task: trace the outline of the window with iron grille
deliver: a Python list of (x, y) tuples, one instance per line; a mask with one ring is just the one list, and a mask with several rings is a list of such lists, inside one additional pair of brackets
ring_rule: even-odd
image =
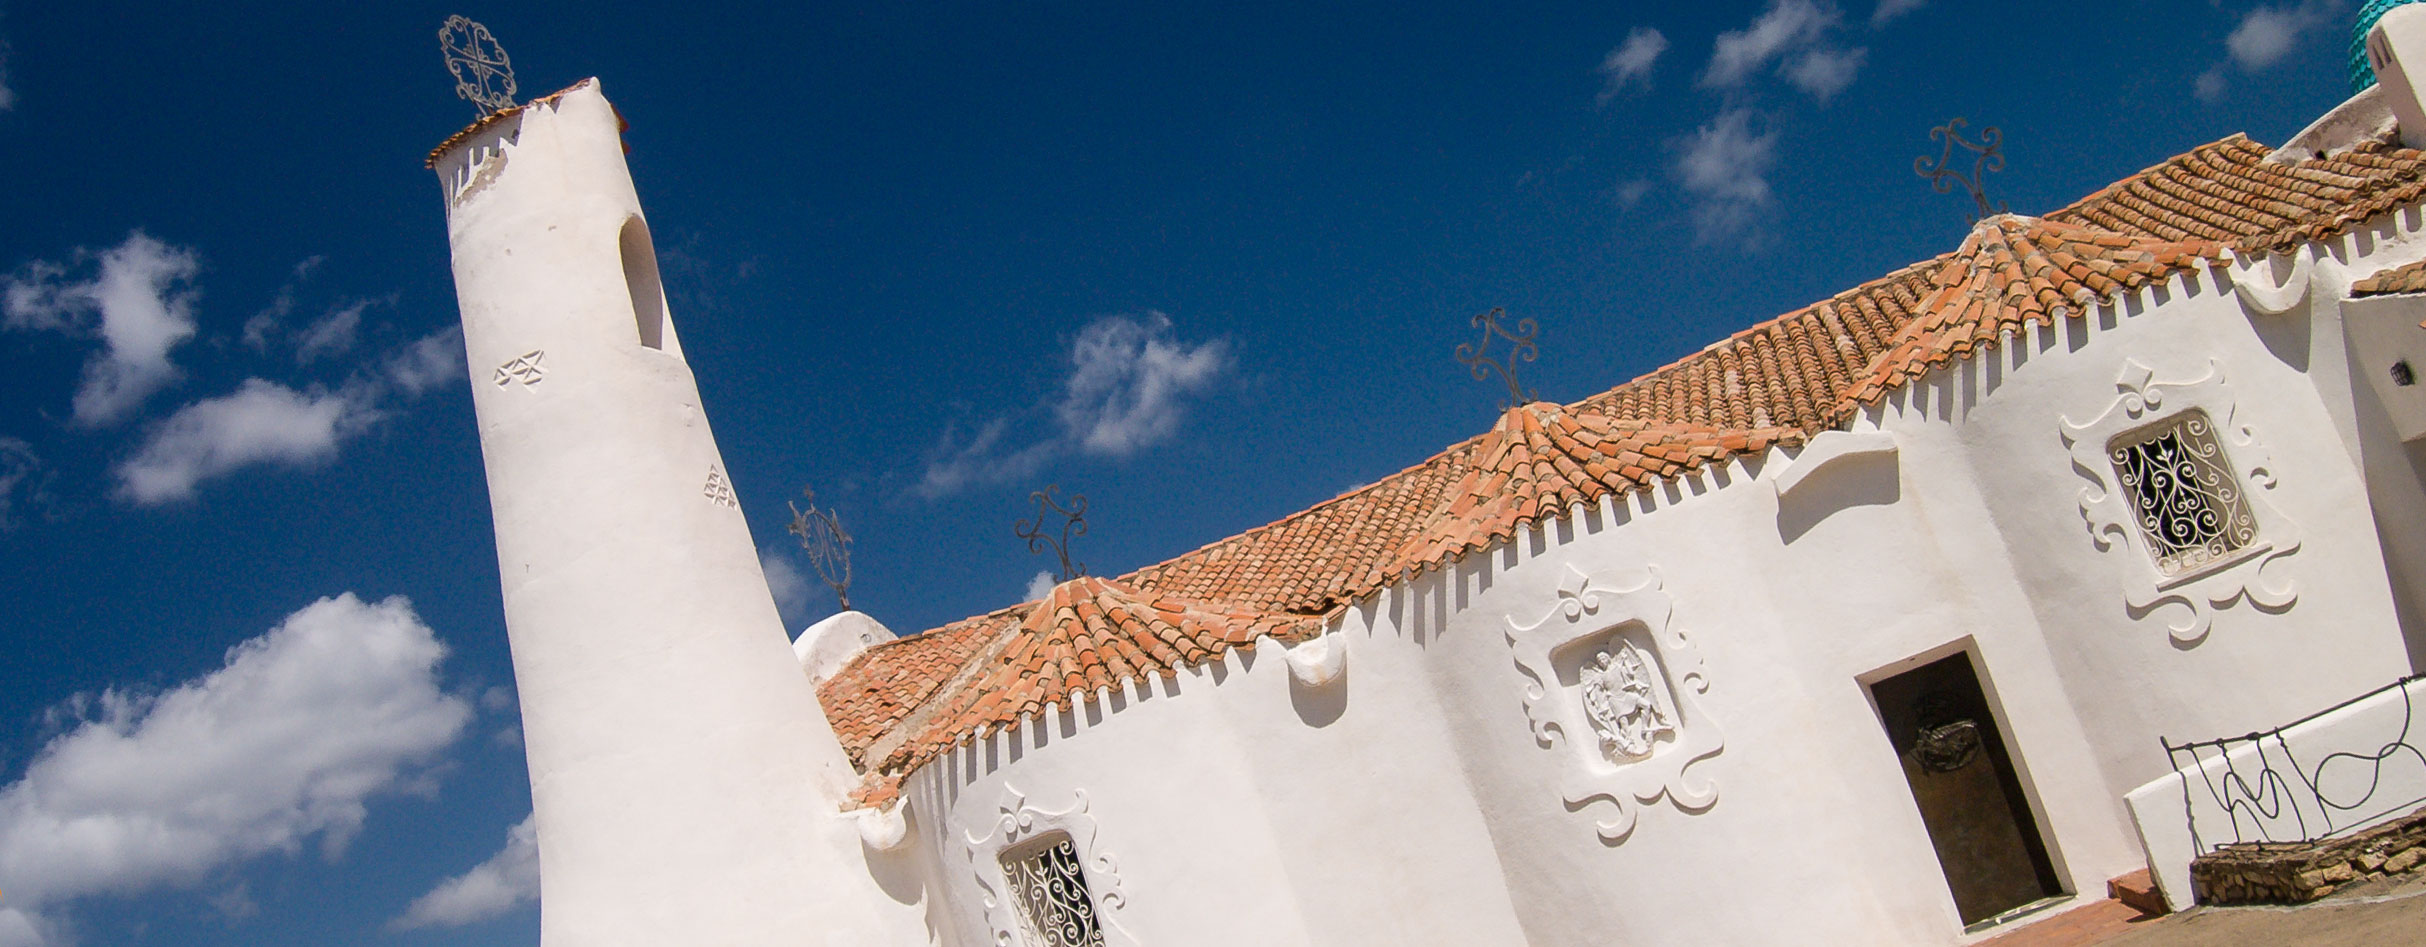
[(2205, 412), (2192, 410), (2119, 437), (2107, 449), (2141, 532), (2160, 573), (2169, 577), (2194, 572), (2256, 542), (2258, 528), (2238, 477), (2215, 434), (2213, 424)]
[(1103, 947), (1105, 940), (1076, 847), (1067, 834), (1054, 833), (1029, 846), (1004, 854), (1000, 861), (1030, 947)]

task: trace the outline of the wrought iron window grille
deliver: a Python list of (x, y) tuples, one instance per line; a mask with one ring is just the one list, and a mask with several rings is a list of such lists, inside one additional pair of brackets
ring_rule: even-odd
[(1105, 947), (1103, 931), (1075, 845), (1069, 835), (1056, 833), (1034, 844), (1005, 854), (999, 860), (1015, 902), (1024, 940), (1032, 947)]
[(2140, 533), (2159, 572), (2169, 578), (2187, 576), (2237, 558), (2234, 554), (2257, 544), (2258, 526), (2239, 479), (2206, 413), (2192, 409), (2152, 426), (2124, 434), (2111, 443), (2107, 450)]

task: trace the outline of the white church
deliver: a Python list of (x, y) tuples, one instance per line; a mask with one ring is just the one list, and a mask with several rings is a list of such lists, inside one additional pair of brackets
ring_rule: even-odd
[[(1988, 216), (1953, 249), (1721, 339), (1666, 367), (1572, 404), (1524, 403), (1481, 432), (1372, 485), (1131, 574), (1066, 581), (1045, 597), (902, 638), (849, 611), (790, 639), (777, 615), (664, 297), (614, 112), (596, 79), (484, 118), (435, 150), (475, 394), (542, 855), (542, 934), (549, 945), (1960, 945), (2103, 900), (2109, 879), (2147, 869), (2172, 906), (2193, 904), (2192, 858), (2270, 827), (2215, 777), (2251, 760), (2166, 744), (2266, 731), (2298, 757), (2382, 746), (2426, 662), (2426, 149), (2426, 7), (2400, 6), (2360, 35), (2376, 82), (2278, 148), (2235, 136), (2200, 146), (2041, 217)], [(2426, 767), (2375, 759), (2372, 803), (2319, 787), (2336, 832), (2409, 813), (2426, 797)]]

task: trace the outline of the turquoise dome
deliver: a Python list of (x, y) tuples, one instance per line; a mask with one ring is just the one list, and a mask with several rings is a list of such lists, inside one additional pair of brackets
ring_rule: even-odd
[(2354, 91), (2362, 91), (2376, 82), (2366, 51), (2366, 38), (2377, 22), (2385, 13), (2395, 7), (2421, 1), (2417, 0), (2369, 0), (2361, 9), (2355, 25), (2349, 49), (2350, 75)]

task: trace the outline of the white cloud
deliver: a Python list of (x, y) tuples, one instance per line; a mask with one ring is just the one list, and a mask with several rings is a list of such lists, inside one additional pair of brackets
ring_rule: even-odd
[(153, 429), (141, 450), (115, 468), (119, 496), (142, 506), (191, 499), (199, 482), (259, 464), (308, 465), (334, 457), (340, 439), (362, 430), (377, 417), (372, 409), (345, 392), (298, 391), (254, 377), (230, 394), (186, 405)]
[(1926, 4), (1926, 0), (1879, 0), (1870, 19), (1871, 26), (1875, 28), (1882, 27), (1888, 23), (1906, 14), (1917, 10)]
[(1037, 601), (1046, 597), (1059, 584), (1054, 573), (1047, 571), (1039, 571), (1030, 580), (1025, 591), (1025, 601)]
[(32, 330), (51, 329), (81, 336), (99, 335), (104, 349), (88, 360), (74, 402), (74, 418), (81, 424), (98, 426), (120, 421), (145, 400), (181, 376), (168, 355), (196, 332), (191, 281), (200, 269), (199, 256), (191, 249), (167, 245), (137, 230), (120, 245), (97, 254), (79, 250), (74, 263), (79, 270), (88, 259), (97, 261), (97, 273), (86, 281), (69, 281), (70, 266), (38, 260), (0, 281), (0, 305), (8, 328)]
[[(12, 109), (15, 103), (15, 95), (8, 85), (8, 73), (9, 47), (4, 41), (0, 41), (0, 112)], [(5, 934), (0, 934), (0, 946), (5, 944)]]
[(2224, 65), (2220, 63), (2200, 74), (2195, 83), (2194, 90), (2197, 97), (2203, 101), (2212, 103), (2220, 100), (2229, 87), (2229, 81), (2226, 75)]
[(1723, 113), (1682, 141), (1674, 171), (1684, 188), (1695, 200), (1694, 216), (1698, 241), (1707, 244), (1738, 237), (1753, 238), (1758, 214), (1772, 204), (1773, 196), (1765, 175), (1775, 162), (1776, 131), (1754, 132), (1755, 114), (1749, 109), (1738, 108)]
[(363, 313), (379, 300), (356, 300), (344, 306), (333, 309), (295, 335), (295, 358), (298, 364), (308, 364), (321, 358), (344, 354), (353, 348), (358, 336)]
[(33, 451), (30, 444), (20, 439), (0, 436), (0, 532), (17, 524), (30, 508), (43, 508), (49, 501), (47, 489), (49, 477), (47, 465)]
[(1839, 15), (1833, 8), (1823, 8), (1808, 0), (1773, 0), (1771, 7), (1744, 30), (1721, 33), (1714, 42), (1713, 55), (1700, 81), (1705, 87), (1721, 88), (1739, 85), (1749, 76), (1790, 51), (1816, 42), (1839, 21)]
[(1028, 439), (1013, 437), (1016, 417), (989, 419), (964, 439), (959, 424), (949, 425), (929, 455), (921, 481), (911, 492), (932, 499), (977, 483), (1000, 482), (1027, 476), (1051, 460), (1072, 452), (1114, 457), (1127, 456), (1168, 440), (1184, 420), (1188, 401), (1212, 388), (1233, 366), (1228, 344), (1220, 339), (1191, 344), (1175, 337), (1169, 317), (1150, 311), (1141, 318), (1109, 315), (1086, 326), (1073, 341), (1067, 376), (1059, 398), (1047, 406), (1056, 429)]
[(1648, 27), (1637, 27), (1630, 31), (1624, 42), (1609, 52), (1599, 68), (1605, 84), (1598, 100), (1605, 102), (1639, 80), (1647, 88), (1651, 71), (1657, 60), (1669, 48), (1669, 42), (1659, 30)]
[(1866, 59), (1866, 49), (1843, 50), (1819, 48), (1801, 54), (1782, 67), (1781, 74), (1791, 83), (1824, 105), (1836, 94), (1851, 84)]
[(1614, 199), (1621, 208), (1631, 208), (1639, 204), (1650, 192), (1653, 186), (1651, 180), (1638, 178), (1626, 182), (1618, 187), (1613, 194)]
[(2336, 20), (2339, 4), (2333, 0), (2305, 0), (2296, 5), (2261, 7), (2247, 13), (2226, 40), (2226, 47), (2233, 61), (2245, 70), (2254, 71), (2272, 66), (2286, 57), (2307, 32), (2330, 25)]
[(382, 368), (386, 382), (408, 396), (419, 396), (438, 386), (458, 382), (464, 379), (466, 358), (459, 327), (449, 327), (415, 341), (389, 356)]
[(1175, 431), (1184, 415), (1185, 399), (1209, 386), (1229, 365), (1228, 345), (1220, 339), (1191, 346), (1172, 337), (1170, 319), (1160, 312), (1150, 312), (1143, 321), (1117, 316), (1100, 319), (1086, 327), (1075, 340), (1072, 353), (1073, 370), (1056, 413), (1066, 432), (1088, 453), (1122, 457), (1165, 440)]
[(779, 547), (769, 546), (760, 550), (762, 571), (784, 624), (791, 629), (805, 629), (813, 597), (808, 578), (793, 561), (791, 557)]
[[(302, 608), (268, 632), (228, 650), (223, 668), (160, 693), (109, 691), (70, 699), (58, 711), (76, 723), (41, 749), (19, 780), (0, 789), (0, 887), (14, 910), (33, 914), (83, 897), (198, 884), (232, 863), (271, 853), (294, 854), (315, 839), (324, 856), (336, 857), (361, 825), (372, 797), (412, 789), (427, 778), (427, 766), (459, 736), (473, 715), (468, 703), (440, 689), (437, 668), (448, 651), (401, 596), (368, 605), (349, 593)], [(0, 911), (0, 944), (15, 922)]]
[(393, 931), (433, 927), (458, 927), (501, 916), (521, 904), (535, 901), (539, 895), (540, 869), (534, 817), (527, 817), (509, 830), (502, 850), (463, 874), (445, 880), (410, 904), (404, 914), (387, 925)]

